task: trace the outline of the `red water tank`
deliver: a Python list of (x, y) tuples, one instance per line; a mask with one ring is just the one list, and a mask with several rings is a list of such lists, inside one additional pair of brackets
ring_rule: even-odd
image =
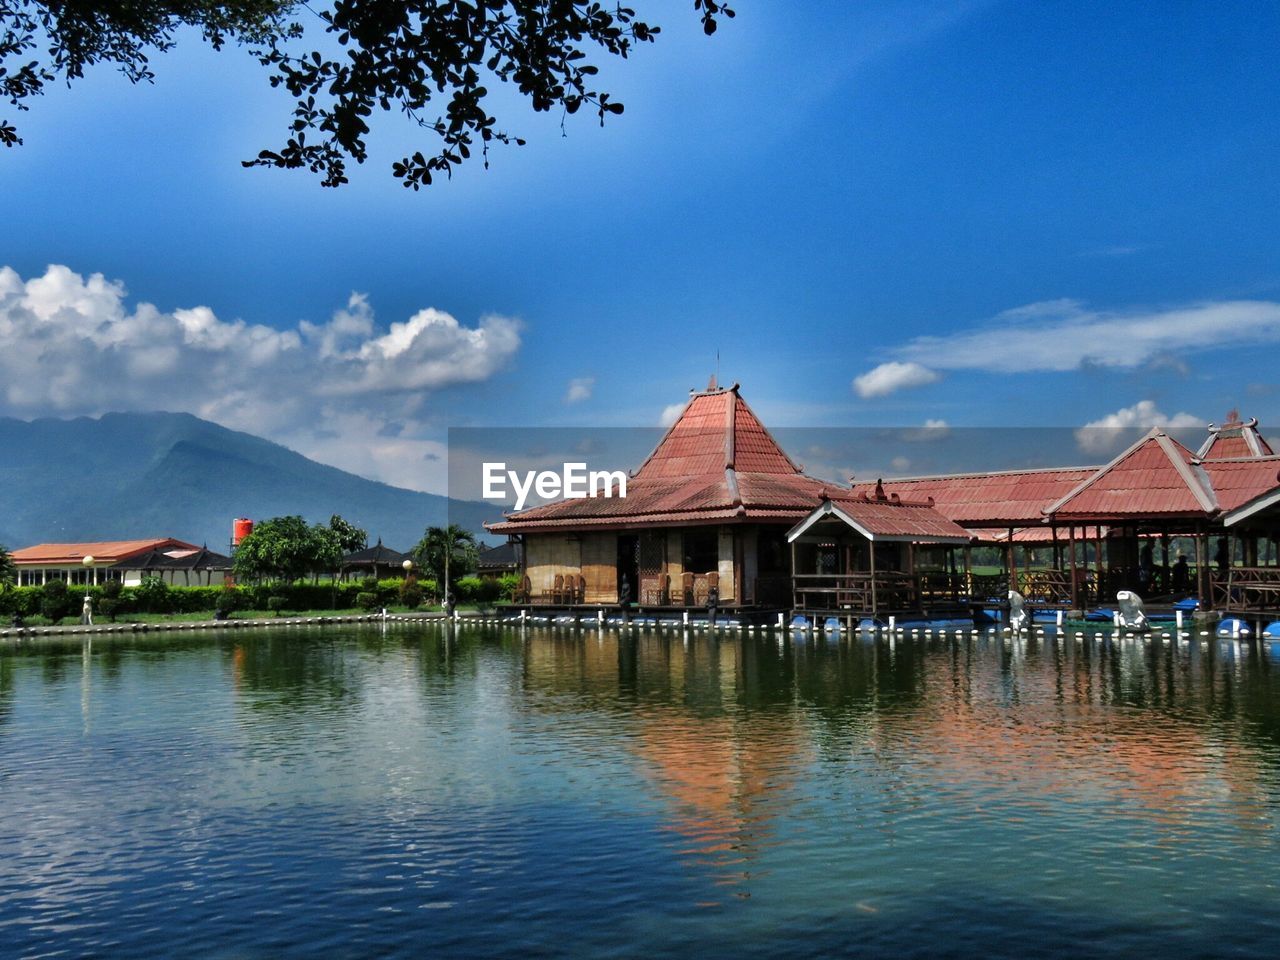
[(253, 528), (253, 520), (246, 518), (236, 518), (233, 524), (233, 536), (232, 540), (233, 546), (239, 546), (242, 540), (252, 532)]

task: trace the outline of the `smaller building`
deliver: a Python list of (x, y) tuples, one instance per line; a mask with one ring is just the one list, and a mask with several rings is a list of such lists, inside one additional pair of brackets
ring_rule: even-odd
[(72, 543), (45, 543), (15, 550), (11, 555), (16, 568), (18, 586), (40, 586), (52, 579), (60, 579), (72, 584), (100, 584), (110, 580), (118, 580), (128, 587), (140, 584), (148, 564), (155, 565), (157, 553), (171, 559), (201, 553), (202, 547), (172, 538), (154, 538), (139, 540)]
[(512, 540), (497, 546), (480, 550), (477, 561), (477, 576), (484, 579), (497, 579), (503, 576), (519, 573), (521, 566), (521, 552), (519, 542)]
[(411, 555), (397, 551), (385, 546), (379, 538), (375, 546), (346, 554), (342, 559), (340, 571), (343, 580), (353, 577), (372, 577), (376, 579), (394, 576), (401, 576), (405, 573), (404, 562), (412, 559)]
[(799, 613), (850, 616), (914, 613), (940, 615), (949, 607), (963, 613), (970, 598), (967, 584), (969, 532), (937, 511), (932, 501), (910, 501), (887, 495), (879, 483), (872, 493), (830, 489), (819, 506), (786, 534), (791, 545), (794, 592), (793, 610)]
[(229, 585), (234, 563), (230, 557), (210, 550), (205, 546), (194, 550), (167, 548), (153, 550), (144, 556), (122, 560), (113, 569), (119, 569), (125, 576), (158, 577), (171, 586), (216, 586)]

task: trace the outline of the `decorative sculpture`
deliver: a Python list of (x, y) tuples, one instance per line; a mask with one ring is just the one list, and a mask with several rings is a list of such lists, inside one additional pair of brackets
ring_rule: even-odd
[(1133, 632), (1147, 631), (1149, 626), (1142, 599), (1135, 593), (1125, 590), (1117, 592), (1117, 601), (1119, 608), (1119, 625), (1127, 631)]

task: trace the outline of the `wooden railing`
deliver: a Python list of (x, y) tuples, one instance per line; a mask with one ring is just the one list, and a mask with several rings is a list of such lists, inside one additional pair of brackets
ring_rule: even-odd
[(832, 574), (798, 574), (793, 577), (793, 609), (804, 612), (844, 612), (857, 614), (891, 610), (915, 610), (920, 608), (920, 591), (916, 576), (894, 572)]
[(1030, 602), (1040, 604), (1068, 604), (1072, 602), (1070, 572), (1056, 569), (1022, 570), (1017, 577), (1019, 592)]
[(1211, 594), (1214, 608), (1229, 612), (1271, 614), (1280, 613), (1280, 567), (1233, 567), (1224, 572), (1214, 572), (1210, 574)]

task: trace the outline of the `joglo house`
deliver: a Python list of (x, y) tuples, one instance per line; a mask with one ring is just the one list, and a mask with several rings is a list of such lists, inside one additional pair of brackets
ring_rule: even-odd
[[(1256, 427), (1233, 414), (1194, 451), (1156, 428), (1104, 465), (940, 475), (841, 485), (804, 474), (741, 397), (738, 384), (723, 389), (713, 383), (691, 395), (684, 409), (646, 460), (628, 477), (626, 496), (563, 499), (506, 514), (485, 527), (518, 545), (522, 578), (514, 601), (518, 606), (567, 609), (628, 603), (642, 610), (716, 607), (748, 617), (781, 611), (834, 616), (959, 615), (1018, 591), (1033, 603), (1077, 611), (1112, 602), (1118, 590), (1132, 590), (1156, 605), (1195, 596), (1201, 608), (1260, 615), (1280, 613), (1280, 460)], [(999, 556), (999, 565), (975, 570), (972, 557), (979, 546)]]

